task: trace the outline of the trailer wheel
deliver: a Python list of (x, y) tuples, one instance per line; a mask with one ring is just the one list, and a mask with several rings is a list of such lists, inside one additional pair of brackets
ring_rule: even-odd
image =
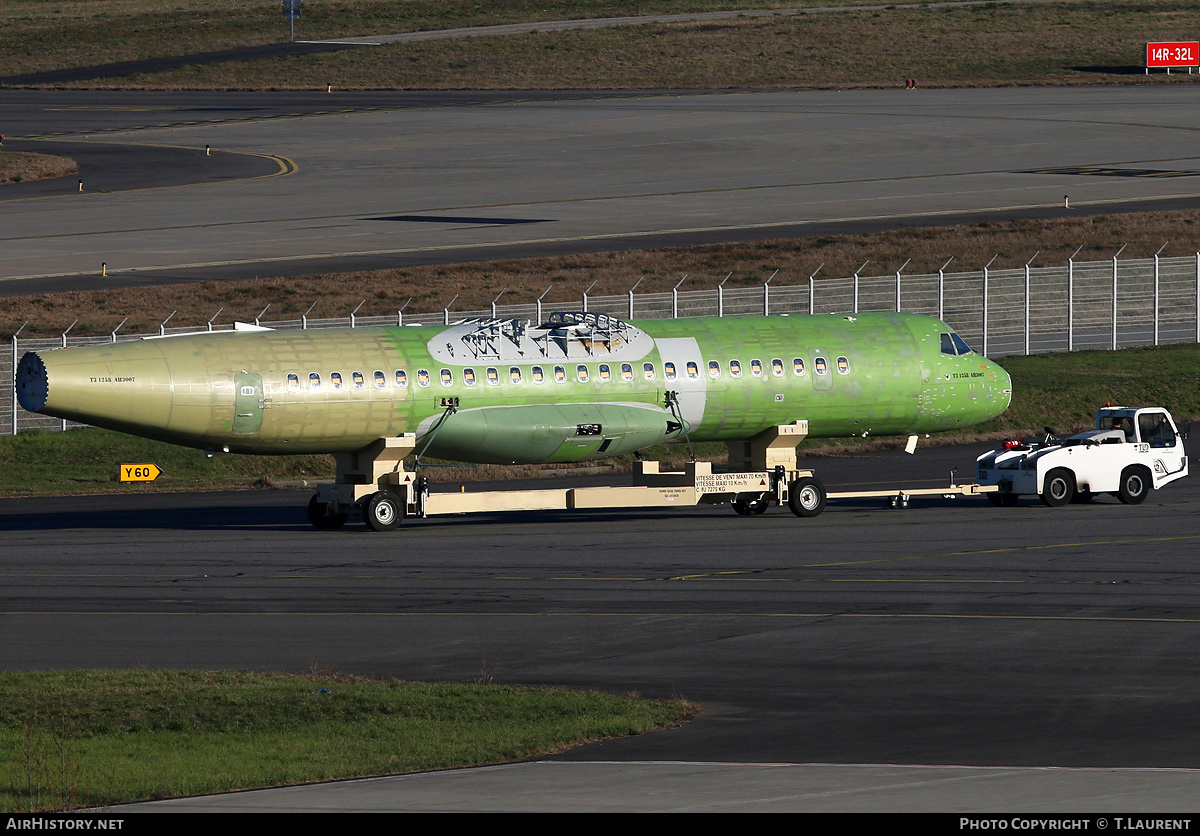
[(378, 491), (367, 499), (362, 508), (363, 517), (368, 527), (375, 531), (385, 531), (392, 530), (399, 526), (403, 519), (406, 507), (399, 497), (389, 491)]
[(1148, 497), (1152, 484), (1152, 477), (1150, 472), (1146, 467), (1138, 465), (1131, 465), (1122, 471), (1118, 495), (1119, 500), (1124, 504), (1134, 505), (1142, 503)]
[(770, 503), (770, 499), (761, 496), (745, 499), (736, 499), (731, 502), (734, 512), (741, 516), (760, 515), (764, 513), (768, 510)]
[(1043, 490), (1040, 496), (1043, 503), (1051, 507), (1060, 507), (1069, 504), (1075, 495), (1076, 483), (1074, 474), (1066, 468), (1055, 468), (1046, 475)]
[(788, 490), (788, 505), (793, 514), (800, 517), (815, 517), (823, 512), (826, 502), (826, 492), (822, 483), (814, 477), (801, 477), (790, 484)]
[(319, 500), (319, 495), (314, 494), (309, 503), (307, 511), (309, 520), (313, 527), (319, 530), (335, 530), (343, 527), (349, 516), (347, 512), (330, 513), (330, 504)]

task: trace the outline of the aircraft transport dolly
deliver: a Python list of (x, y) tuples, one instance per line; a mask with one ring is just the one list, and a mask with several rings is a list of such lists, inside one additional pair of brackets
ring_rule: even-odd
[(309, 505), (309, 518), (316, 529), (339, 529), (354, 512), (361, 514), (368, 527), (379, 532), (394, 529), (409, 515), (420, 517), (454, 514), (507, 511), (677, 507), (704, 504), (729, 504), (738, 515), (763, 514), (773, 504), (787, 507), (798, 517), (815, 517), (823, 511), (827, 500), (876, 497), (890, 500), (891, 508), (906, 508), (912, 496), (979, 495), (997, 488), (972, 484), (933, 488), (828, 492), (812, 470), (797, 467), (796, 446), (807, 434), (806, 420), (777, 427), (750, 440), (728, 444), (730, 471), (714, 472), (711, 462), (696, 461), (686, 464), (682, 470), (662, 471), (656, 461), (634, 461), (632, 484), (627, 486), (465, 492), (433, 492), (428, 479), (404, 468), (404, 460), (418, 445), (414, 434), (380, 440), (360, 452), (337, 455), (338, 482), (320, 485)]

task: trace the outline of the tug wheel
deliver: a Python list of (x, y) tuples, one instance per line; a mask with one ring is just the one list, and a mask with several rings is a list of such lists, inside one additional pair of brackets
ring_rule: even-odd
[(1131, 465), (1122, 471), (1118, 493), (1119, 500), (1124, 504), (1141, 504), (1148, 496), (1152, 486), (1152, 477), (1149, 470), (1143, 466), (1137, 465)]
[(1040, 496), (1043, 503), (1051, 507), (1060, 507), (1069, 504), (1072, 500), (1076, 491), (1076, 483), (1074, 474), (1066, 468), (1055, 468), (1046, 474), (1043, 490)]

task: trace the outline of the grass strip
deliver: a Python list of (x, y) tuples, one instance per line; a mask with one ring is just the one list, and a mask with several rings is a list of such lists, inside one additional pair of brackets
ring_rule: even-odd
[[(742, 18), (671, 24), (646, 23), (631, 27), (529, 33), (395, 44), (290, 58), (187, 67), (157, 73), (76, 83), (67, 86), (113, 89), (293, 90), (356, 89), (667, 89), (904, 87), (907, 79), (916, 78), (921, 87), (1196, 83), (1200, 78), (1186, 74), (1144, 74), (1144, 46), (1147, 41), (1178, 40), (1195, 28), (1195, 6), (1187, 0), (1124, 2), (1117, 0), (1070, 0), (1054, 3), (876, 9), (772, 18)], [(228, 43), (198, 43), (183, 30), (164, 35), (176, 54), (228, 47)], [(57, 66), (85, 66), (83, 55), (61, 55)], [(35, 56), (13, 55), (13, 71), (27, 62), (51, 63)], [(111, 60), (129, 60), (130, 47), (113, 44)], [(528, 10), (512, 14), (534, 20), (554, 16)], [(355, 26), (347, 23), (344, 34), (354, 34)], [(333, 36), (321, 31), (304, 37)], [(149, 51), (164, 47), (150, 42)]]
[(59, 156), (28, 152), (0, 151), (0, 184), (28, 182), (57, 177), (78, 172), (78, 165), (73, 159)]
[[(64, 432), (38, 431), (0, 438), (0, 468), (6, 475), (0, 496), (34, 496), (290, 487), (333, 480), (334, 468), (332, 456), (262, 456), (218, 455), (208, 459), (199, 451), (102, 430), (83, 429)], [(1034, 436), (1047, 424), (1063, 433), (1091, 426), (1095, 410), (1104, 403), (1169, 406), (1178, 422), (1200, 419), (1200, 345), (1180, 345), (1151, 348), (1047, 354), (1003, 359), (1002, 364), (1012, 375), (1015, 389), (1012, 406), (1003, 416), (969, 430), (940, 434), (926, 443), (986, 442), (996, 438)], [(429, 472), (434, 482), (451, 483), (554, 476), (555, 466), (483, 466), (439, 469)], [(821, 456), (902, 446), (900, 438), (806, 440), (799, 449), (802, 456)], [(120, 463), (155, 463), (165, 472), (155, 483), (119, 483), (116, 476)], [(680, 444), (650, 448), (645, 457), (680, 466), (687, 452)], [(724, 444), (697, 445), (698, 457), (723, 462)], [(631, 470), (632, 456), (603, 461), (617, 473)]]
[(523, 688), (484, 684), (416, 683), (332, 674), (291, 675), (274, 673), (139, 670), (0, 673), (0, 812), (25, 812), (107, 805), (125, 801), (205, 794), (249, 788), (510, 762), (554, 752), (586, 742), (678, 725), (693, 718), (699, 710), (689, 703), (559, 689)]

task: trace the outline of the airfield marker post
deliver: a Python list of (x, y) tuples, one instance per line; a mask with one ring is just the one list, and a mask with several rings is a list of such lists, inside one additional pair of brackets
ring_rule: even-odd
[(358, 311), (362, 307), (366, 300), (365, 299), (360, 301), (359, 305), (350, 313), (349, 318), (349, 328), (356, 328), (356, 315)]
[(543, 315), (542, 303), (544, 298), (554, 286), (550, 285), (536, 300), (536, 317), (539, 325), (545, 322)]
[(500, 298), (507, 292), (507, 288), (503, 288), (491, 303), (491, 316), (493, 320), (498, 319), (497, 310), (497, 304)]
[(634, 319), (634, 292), (644, 278), (642, 275), (638, 280), (628, 291), (628, 319)]
[(317, 302), (314, 302), (306, 312), (302, 315), (301, 320), (302, 326), (302, 330), (307, 330), (308, 324), (308, 315), (315, 309)]
[(723, 287), (726, 281), (733, 275), (731, 271), (721, 282), (718, 286), (717, 291), (718, 300), (717, 317), (723, 317), (724, 313), (724, 304), (723, 306), (724, 296)]
[(128, 316), (122, 320), (120, 324), (113, 329), (110, 335), (110, 342), (115, 343), (117, 340), (117, 333), (124, 324), (128, 321)]
[(808, 311), (809, 315), (814, 315), (815, 281), (815, 277), (823, 267), (825, 263), (821, 263), (817, 269), (809, 277), (809, 300)]
[(408, 297), (410, 298), (397, 310), (397, 327), (403, 327), (403, 312), (411, 301), (412, 301), (412, 297)]
[(449, 325), (450, 323), (449, 309), (458, 298), (459, 294), (456, 294), (444, 308), (443, 311), (443, 325)]
[(219, 315), (223, 310), (223, 306), (222, 306), (207, 323), (207, 331), (212, 332), (213, 330), (213, 323)]
[(583, 293), (582, 296), (582, 311), (586, 313), (588, 310), (588, 294), (598, 281), (598, 279), (593, 281)]
[[(686, 273), (672, 289), (672, 318), (679, 318), (678, 307), (678, 289), (687, 278), (687, 274)], [(1200, 276), (1200, 253), (1198, 253), (1198, 276)], [(1200, 329), (1200, 319), (1198, 319), (1198, 329)]]
[(254, 322), (254, 326), (260, 326), (262, 317), (267, 311), (271, 307), (269, 302), (260, 313), (260, 314), (255, 317)]

